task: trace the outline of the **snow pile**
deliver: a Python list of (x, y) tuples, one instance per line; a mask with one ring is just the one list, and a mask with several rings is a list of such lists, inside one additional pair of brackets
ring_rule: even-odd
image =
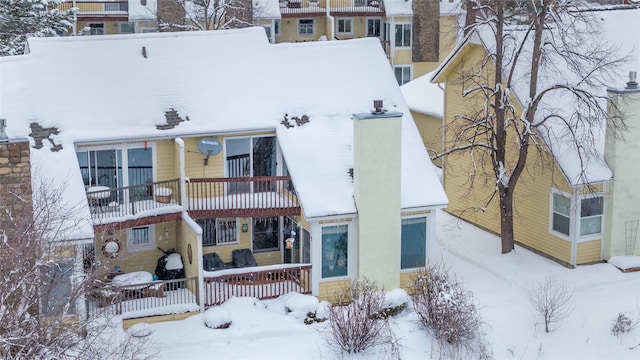
[(608, 263), (623, 271), (633, 269), (640, 269), (640, 256), (616, 256), (609, 259)]
[(152, 331), (148, 323), (137, 323), (130, 327), (127, 331), (127, 332), (130, 336), (139, 338), (146, 337), (150, 335), (151, 335)]
[(213, 329), (217, 329), (228, 328), (232, 324), (231, 315), (224, 308), (220, 307), (212, 307), (205, 311), (204, 316), (204, 322), (206, 326)]

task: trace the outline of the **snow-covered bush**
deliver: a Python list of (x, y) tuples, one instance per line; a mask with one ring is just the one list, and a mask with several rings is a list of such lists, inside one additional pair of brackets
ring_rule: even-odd
[(131, 336), (138, 338), (142, 338), (151, 335), (152, 331), (148, 323), (138, 323), (133, 325), (127, 330), (127, 333)]
[(619, 335), (633, 331), (638, 325), (640, 322), (640, 318), (637, 317), (639, 316), (633, 317), (630, 313), (620, 312), (617, 317), (613, 324), (612, 331), (611, 331), (614, 336), (619, 336)]
[(385, 305), (385, 293), (380, 291), (374, 283), (364, 280), (352, 282), (348, 287), (336, 293), (335, 305), (330, 308), (329, 325), (330, 323), (328, 342), (344, 353), (358, 353), (375, 346), (380, 345), (396, 345), (386, 317), (378, 316)]
[(412, 297), (414, 309), (422, 326), (436, 338), (443, 351), (452, 351), (456, 354), (461, 354), (461, 350), (471, 352), (482, 358), (486, 356), (486, 349), (481, 334), (481, 319), (480, 314), (474, 302), (473, 294), (464, 288), (461, 282), (452, 275), (443, 263), (431, 265), (427, 270), (417, 272), (412, 285)]
[(204, 321), (206, 326), (213, 329), (224, 329), (229, 328), (232, 322), (230, 314), (225, 310), (219, 307), (211, 307), (205, 311), (204, 316)]
[(573, 293), (564, 282), (558, 281), (549, 276), (544, 281), (533, 288), (529, 294), (531, 303), (538, 316), (542, 319), (545, 326), (545, 332), (550, 332), (550, 324), (559, 322), (569, 316), (572, 310), (571, 303)]

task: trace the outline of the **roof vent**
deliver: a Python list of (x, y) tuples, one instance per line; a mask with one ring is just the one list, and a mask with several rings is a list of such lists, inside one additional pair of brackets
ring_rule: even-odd
[(5, 131), (6, 125), (6, 119), (2, 118), (0, 118), (0, 142), (4, 141), (8, 141), (8, 136), (7, 136)]
[(377, 115), (383, 114), (387, 112), (385, 111), (387, 110), (383, 109), (383, 100), (374, 100), (373, 103), (374, 111), (373, 109), (372, 114)]
[(626, 84), (626, 89), (638, 89), (638, 82), (636, 81), (637, 77), (637, 72), (635, 71), (630, 71), (629, 74), (629, 80)]

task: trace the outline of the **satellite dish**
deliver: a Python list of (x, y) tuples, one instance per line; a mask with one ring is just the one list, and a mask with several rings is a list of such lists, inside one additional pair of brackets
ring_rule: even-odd
[(204, 138), (199, 140), (197, 146), (199, 151), (203, 154), (207, 156), (204, 161), (204, 165), (207, 165), (208, 163), (209, 156), (216, 155), (222, 151), (222, 145), (217, 139), (213, 138)]

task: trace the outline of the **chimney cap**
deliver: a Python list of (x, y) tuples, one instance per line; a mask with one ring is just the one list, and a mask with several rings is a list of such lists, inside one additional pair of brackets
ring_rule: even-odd
[(635, 71), (630, 71), (629, 74), (629, 80), (626, 84), (626, 89), (638, 89), (638, 83), (636, 79), (637, 79), (637, 72)]
[(0, 142), (8, 141), (8, 136), (7, 136), (5, 131), (6, 127), (6, 119), (4, 118), (0, 118)]

